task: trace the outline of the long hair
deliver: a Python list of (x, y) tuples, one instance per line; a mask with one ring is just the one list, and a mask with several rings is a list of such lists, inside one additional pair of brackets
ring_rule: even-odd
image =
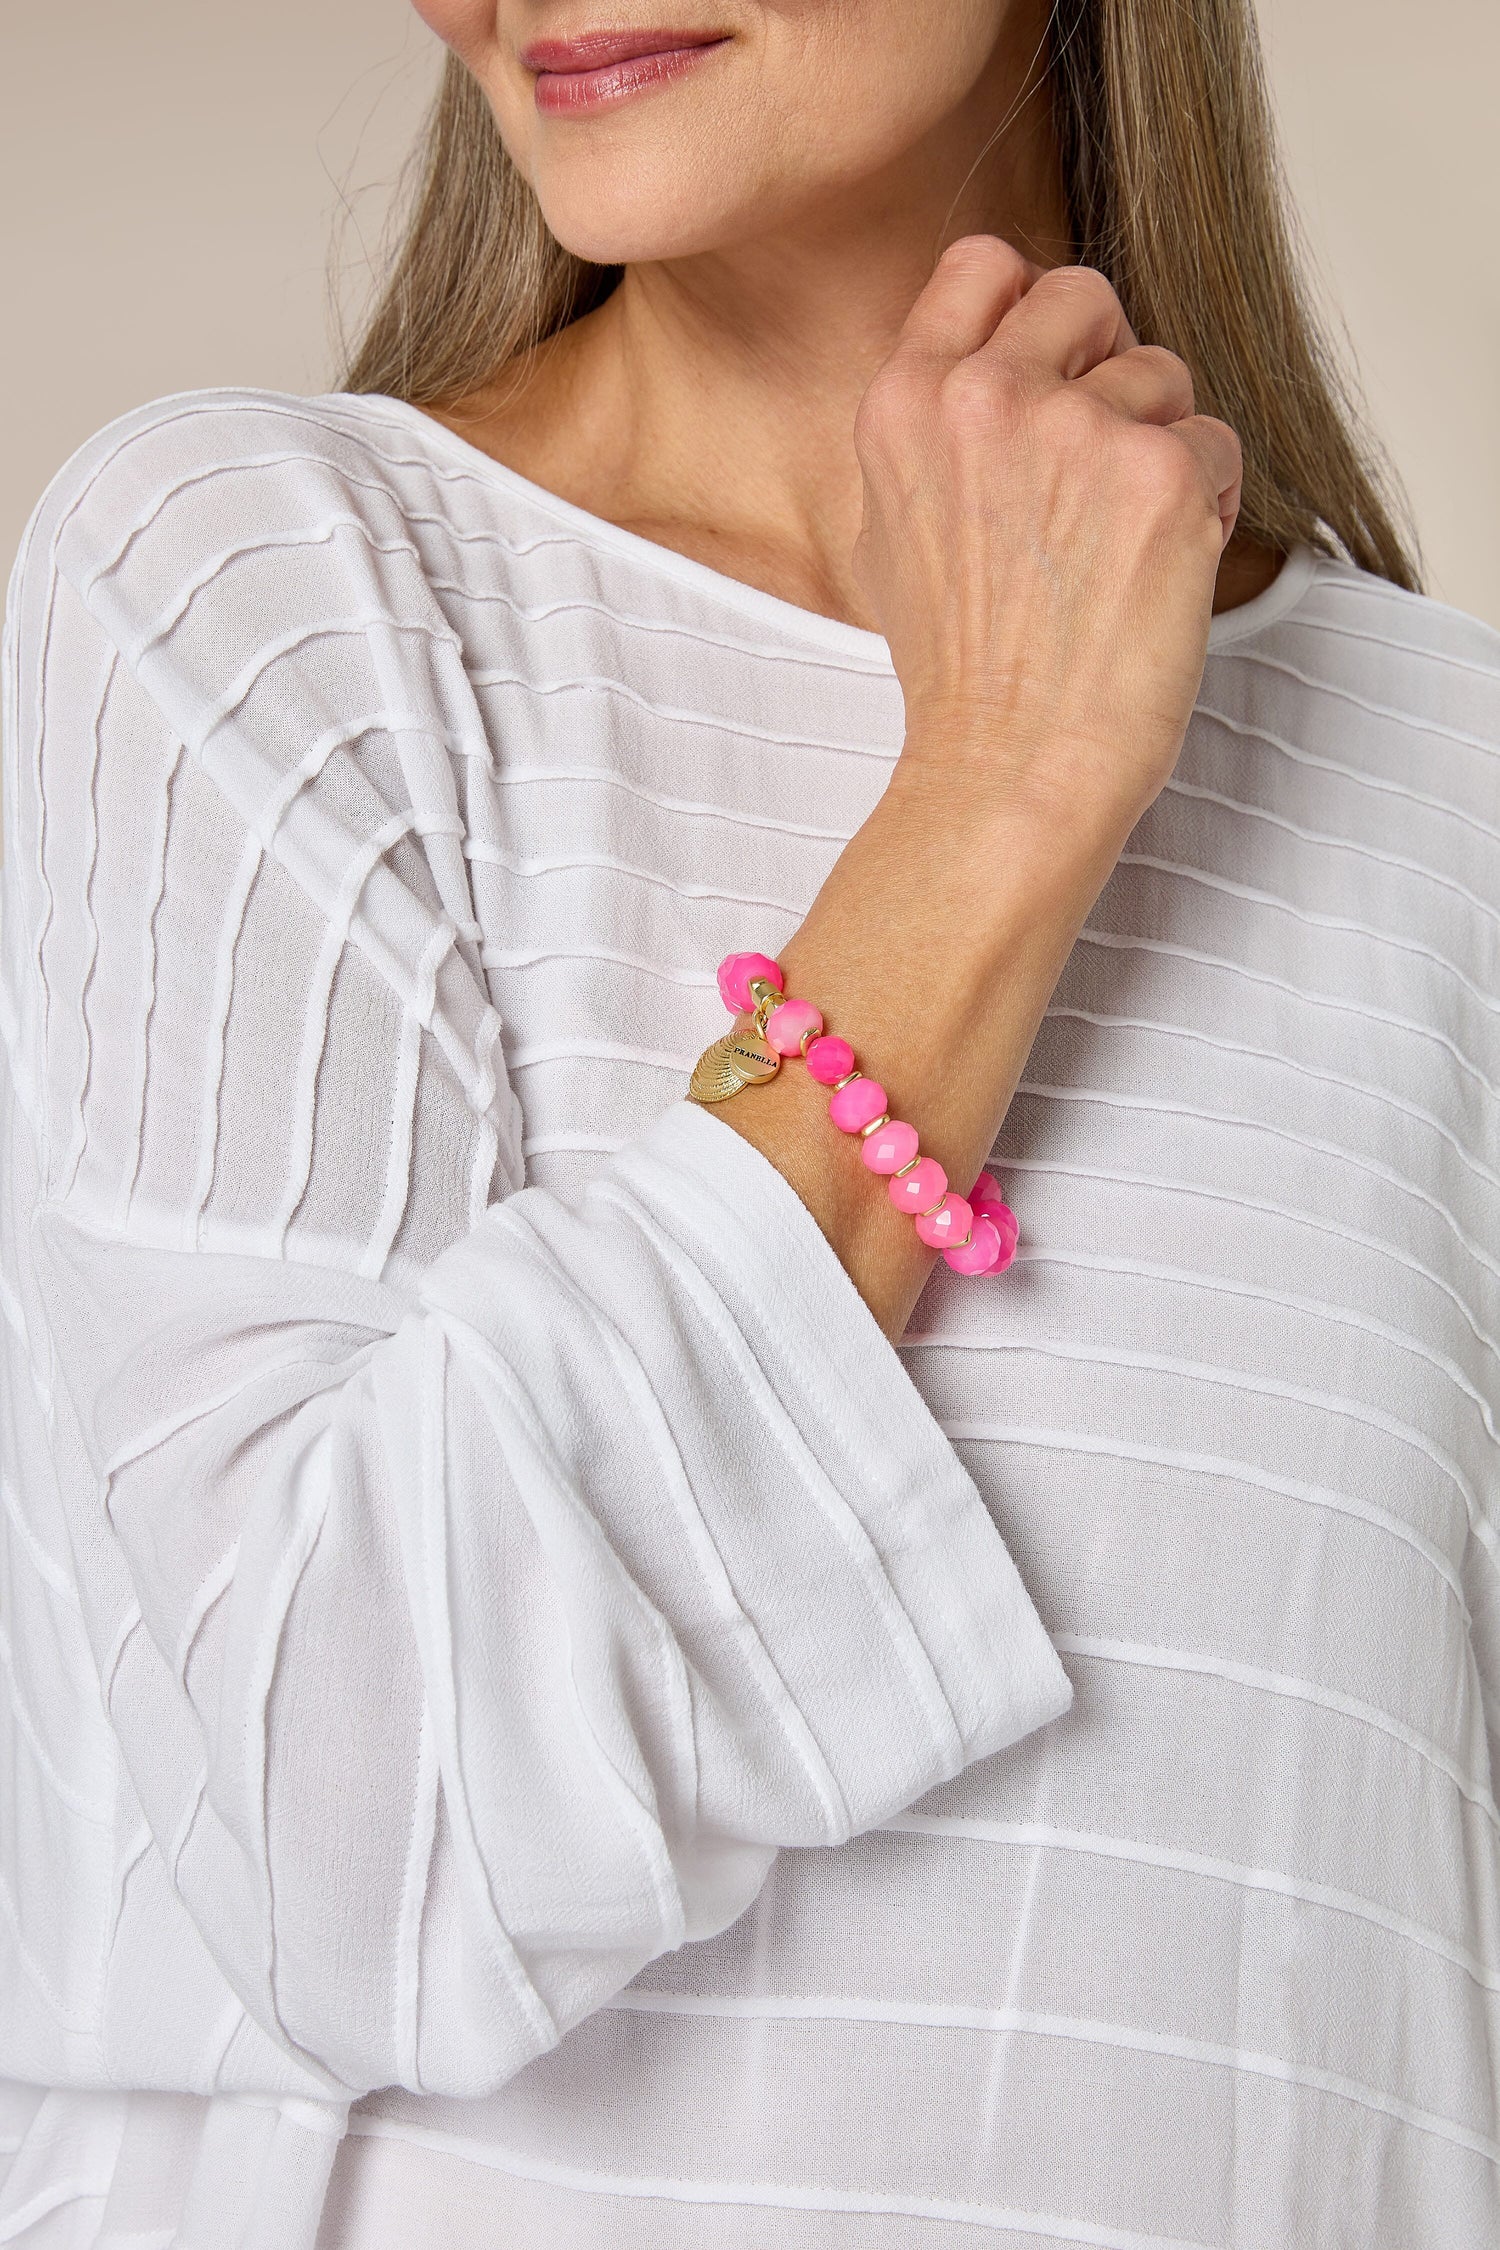
[[(1422, 591), (1420, 551), (1405, 493), (1357, 406), (1303, 281), (1298, 239), (1275, 140), (1251, 0), (1054, 0), (1041, 60), (1062, 159), (1075, 258), (1108, 276), (1140, 341), (1171, 348), (1191, 369), (1197, 410), (1228, 421), (1241, 441), (1245, 471), (1239, 527), (1247, 536), (1282, 550), (1301, 540), (1411, 590)], [(504, 149), (487, 99), (470, 72), (450, 53), (425, 132), (408, 167), (403, 226), (379, 296), (338, 378), (346, 391), (394, 395), (416, 404), (458, 401), (608, 296), (624, 269), (594, 265), (563, 249), (547, 227), (533, 193)]]

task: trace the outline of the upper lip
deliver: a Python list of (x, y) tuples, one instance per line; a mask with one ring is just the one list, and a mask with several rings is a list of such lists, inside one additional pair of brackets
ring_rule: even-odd
[(519, 60), (528, 71), (559, 73), (591, 70), (646, 55), (715, 42), (724, 35), (711, 30), (651, 29), (587, 32), (570, 39), (539, 39), (520, 51)]

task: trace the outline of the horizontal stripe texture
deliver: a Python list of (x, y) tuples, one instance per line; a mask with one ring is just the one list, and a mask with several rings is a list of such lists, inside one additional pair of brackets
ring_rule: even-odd
[(1091, 2244), (1133, 2250), (1451, 2250), (1500, 2234), (1500, 635), (1304, 547), (1262, 597), (1219, 618), (1180, 764), (1132, 837), (1069, 962), (994, 1153), (1024, 1230), (1012, 1273), (973, 1284), (938, 1267), (893, 1349), (781, 1175), (681, 1092), (721, 1015), (716, 961), (787, 940), (892, 772), (903, 708), (884, 640), (748, 588), (555, 499), (395, 400), (212, 391), (160, 402), (99, 433), (55, 480), (31, 524), (7, 608), (0, 954), (0, 2243), (310, 2250)]

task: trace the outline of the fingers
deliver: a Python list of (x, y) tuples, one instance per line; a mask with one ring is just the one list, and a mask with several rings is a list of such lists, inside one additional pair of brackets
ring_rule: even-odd
[(1044, 272), (1001, 238), (993, 235), (973, 235), (960, 238), (943, 251), (927, 284), (916, 298), (898, 335), (895, 351), (954, 362), (974, 352), (989, 340), (998, 325)]
[[(1099, 270), (1079, 265), (1041, 269), (998, 235), (971, 235), (948, 245), (902, 325), (889, 365), (928, 361), (923, 383), (936, 374), (940, 382), (964, 361), (974, 363), (956, 382), (984, 381), (984, 370), (1029, 368), (1043, 386), (1074, 383), (1126, 420), (1163, 427), (1186, 449), (1198, 481), (1220, 517), (1221, 549), (1232, 534), (1241, 503), (1243, 472), (1239, 440), (1226, 423), (1195, 413), (1192, 374), (1180, 357), (1160, 347), (1140, 345), (1111, 283)], [(867, 393), (861, 419), (869, 422), (872, 396), (889, 382), (883, 374)]]
[(1191, 371), (1177, 355), (1159, 347), (1135, 345), (1098, 364), (1078, 379), (1080, 387), (1128, 419), (1160, 425), (1174, 424), (1194, 413), (1194, 389)]
[(1029, 359), (1050, 375), (1071, 378), (1081, 376), (1112, 356), (1139, 347), (1113, 287), (1102, 273), (1087, 266), (1054, 267), (1042, 273), (1008, 313), (990, 348), (1023, 360)]
[(1221, 550), (1232, 534), (1241, 504), (1243, 469), (1241, 445), (1234, 431), (1222, 421), (1194, 414), (1172, 424), (1172, 437), (1186, 446), (1197, 465), (1202, 481), (1217, 509), (1221, 525)]

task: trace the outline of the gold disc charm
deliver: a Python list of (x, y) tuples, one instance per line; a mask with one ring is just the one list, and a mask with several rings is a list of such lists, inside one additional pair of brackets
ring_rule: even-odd
[(712, 1043), (700, 1057), (693, 1070), (687, 1098), (707, 1105), (727, 1099), (749, 1084), (762, 1083), (777, 1074), (781, 1057), (750, 1031), (731, 1031)]

